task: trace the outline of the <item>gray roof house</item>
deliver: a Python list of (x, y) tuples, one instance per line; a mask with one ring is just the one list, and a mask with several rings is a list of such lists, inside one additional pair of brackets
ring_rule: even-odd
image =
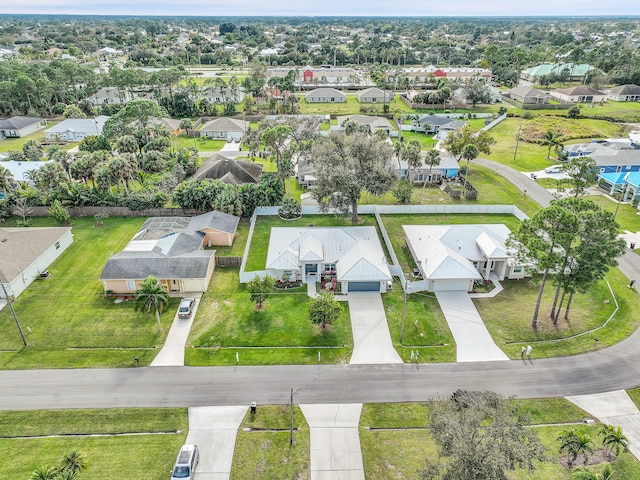
[(569, 159), (582, 156), (589, 156), (595, 161), (599, 169), (599, 173), (633, 172), (640, 171), (640, 150), (633, 145), (631, 140), (623, 139), (618, 140), (598, 141), (567, 145), (563, 146), (563, 152), (566, 153)]
[(233, 101), (235, 103), (241, 103), (244, 98), (244, 92), (240, 89), (236, 89), (234, 93), (229, 87), (212, 87), (204, 90), (201, 94), (201, 98), (206, 98), (209, 102), (218, 104), (223, 103), (229, 100)]
[(352, 115), (338, 116), (337, 119), (338, 124), (342, 127), (344, 123), (348, 120), (358, 123), (358, 124), (368, 126), (371, 133), (374, 133), (378, 130), (383, 130), (389, 134), (394, 131), (393, 127), (387, 118), (374, 116), (355, 114), (357, 115)]
[(249, 126), (247, 121), (225, 117), (220, 117), (205, 123), (199, 130), (199, 135), (202, 137), (224, 139), (230, 137), (234, 139), (242, 139)]
[(330, 276), (340, 283), (342, 293), (347, 293), (368, 291), (373, 292), (386, 292), (387, 283), (392, 279), (383, 250), (374, 227), (275, 227), (271, 229), (266, 265), (266, 271), (277, 278), (286, 278), (307, 283), (316, 282)]
[(387, 103), (393, 100), (393, 94), (388, 91), (384, 91), (376, 87), (371, 87), (361, 91), (357, 93), (357, 98), (360, 103)]
[(101, 134), (103, 127), (109, 116), (99, 116), (94, 119), (67, 119), (44, 131), (46, 140), (53, 140), (73, 142), (81, 140), (88, 136), (96, 136)]
[(523, 104), (546, 104), (550, 103), (550, 96), (548, 93), (529, 86), (519, 86), (511, 89), (507, 92), (507, 96), (512, 99)]
[[(180, 293), (193, 292), (206, 292), (215, 267), (215, 250), (202, 248), (206, 245), (231, 245), (225, 242), (229, 237), (233, 240), (239, 217), (213, 211), (192, 218), (180, 217), (154, 217), (147, 219), (138, 232), (122, 251), (114, 255), (108, 260), (100, 277), (105, 291), (111, 291), (122, 294), (133, 294), (139, 287), (141, 282), (148, 276), (155, 276), (168, 291)], [(223, 243), (214, 243), (220, 239)]]
[(46, 119), (31, 117), (15, 116), (8, 119), (0, 121), (0, 140), (7, 138), (17, 138), (26, 136), (37, 131), (46, 125)]
[(87, 97), (86, 100), (94, 106), (99, 106), (107, 104), (123, 105), (132, 99), (131, 95), (128, 91), (116, 88), (117, 87), (103, 87), (94, 94)]
[(475, 281), (493, 278), (498, 280), (523, 278), (527, 274), (525, 268), (515, 260), (514, 253), (504, 245), (510, 234), (510, 230), (504, 225), (404, 225), (403, 229), (405, 233), (407, 245), (424, 280), (413, 282), (413, 291), (471, 291)]
[(607, 97), (605, 93), (587, 86), (581, 85), (568, 88), (554, 90), (550, 92), (551, 97), (565, 103), (596, 103), (606, 101)]
[(327, 87), (325, 88), (318, 88), (311, 91), (306, 94), (305, 98), (308, 103), (342, 103), (346, 102), (346, 95), (341, 91), (334, 88)]
[(607, 95), (608, 99), (616, 101), (640, 101), (640, 86), (633, 84), (627, 84), (625, 85), (617, 86), (608, 91)]
[(465, 125), (464, 121), (436, 115), (423, 115), (413, 122), (413, 126), (423, 130), (426, 133), (432, 134), (433, 133), (437, 133), (441, 130), (448, 132), (453, 130), (457, 130), (461, 128)]
[(257, 183), (260, 176), (263, 170), (263, 165), (242, 159), (236, 160), (228, 158), (219, 153), (206, 158), (193, 177), (195, 179), (201, 179), (206, 178), (219, 179), (225, 183), (229, 183), (235, 185), (239, 185), (245, 183)]

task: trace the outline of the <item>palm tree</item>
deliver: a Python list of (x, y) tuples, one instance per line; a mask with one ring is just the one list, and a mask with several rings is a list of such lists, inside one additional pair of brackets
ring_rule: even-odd
[(84, 455), (80, 452), (76, 450), (73, 450), (63, 456), (61, 460), (62, 471), (69, 471), (75, 473), (82, 472), (88, 468), (88, 463)]
[(555, 133), (550, 130), (547, 130), (544, 135), (543, 143), (540, 143), (544, 146), (548, 146), (548, 150), (547, 159), (551, 158), (550, 157), (550, 153), (551, 149), (555, 147), (555, 152), (564, 145), (559, 141), (561, 134), (559, 133)]
[(408, 179), (411, 185), (413, 185), (412, 169), (417, 167), (421, 164), (420, 151), (420, 144), (416, 140), (412, 140), (407, 143), (402, 144), (400, 151), (400, 159), (407, 161), (408, 173)]
[(615, 455), (618, 456), (621, 450), (627, 452), (629, 443), (627, 437), (624, 435), (620, 426), (615, 427), (610, 425), (602, 424), (598, 433), (603, 437), (602, 440), (603, 446), (608, 447), (608, 452), (611, 453), (615, 450)]
[(136, 292), (135, 309), (141, 311), (149, 312), (153, 309), (154, 310), (158, 326), (158, 331), (162, 330), (160, 319), (160, 314), (169, 302), (169, 296), (158, 279), (152, 276), (148, 276), (140, 285), (140, 287)]
[(13, 178), (11, 172), (3, 166), (0, 166), (0, 186), (2, 187), (2, 191), (5, 197), (7, 191), (13, 183)]
[(38, 468), (32, 472), (31, 477), (30, 475), (30, 480), (55, 480), (59, 472), (58, 468), (47, 465)]
[(462, 154), (462, 158), (466, 159), (467, 163), (465, 172), (464, 185), (463, 189), (466, 191), (467, 181), (469, 170), (469, 162), (477, 158), (478, 154), (478, 149), (476, 145), (472, 144), (468, 144), (463, 147)]
[[(441, 160), (440, 152), (436, 149), (432, 149), (427, 152), (424, 159), (424, 163), (429, 166), (429, 177), (431, 174), (433, 166), (439, 165)], [(423, 184), (420, 195), (419, 202), (420, 204), (427, 181), (425, 177)]]
[(590, 470), (584, 467), (580, 467), (573, 472), (571, 478), (573, 480), (611, 480), (615, 472), (609, 463), (605, 462), (601, 472), (597, 472), (593, 470)]
[(562, 442), (558, 451), (567, 453), (568, 466), (572, 467), (573, 463), (579, 455), (583, 455), (585, 465), (588, 461), (588, 455), (594, 451), (593, 440), (586, 434), (575, 429), (571, 429), (569, 430), (565, 430), (559, 433), (557, 438)]

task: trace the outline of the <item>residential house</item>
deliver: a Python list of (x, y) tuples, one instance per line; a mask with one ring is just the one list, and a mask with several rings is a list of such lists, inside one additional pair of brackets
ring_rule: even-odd
[(329, 65), (316, 68), (307, 65), (301, 69), (302, 83), (306, 84), (327, 85), (339, 85), (356, 84), (360, 81), (354, 69), (342, 67), (333, 67)]
[(285, 278), (306, 283), (315, 283), (327, 278), (334, 278), (340, 285), (342, 293), (365, 292), (385, 292), (388, 282), (392, 280), (385, 255), (374, 227), (368, 226), (354, 227), (275, 227), (271, 229), (266, 265), (267, 273), (279, 279)]
[(513, 253), (505, 245), (511, 231), (504, 225), (403, 225), (406, 238), (406, 242), (423, 280), (413, 282), (413, 291), (458, 291), (465, 292), (473, 290), (474, 282), (494, 278), (498, 280), (524, 278), (527, 274), (525, 267), (517, 261)]
[(15, 116), (8, 119), (0, 121), (0, 140), (7, 138), (17, 138), (26, 136), (30, 134), (34, 133), (45, 126), (47, 122), (42, 118)]
[(229, 183), (235, 185), (239, 185), (245, 183), (257, 183), (263, 170), (263, 165), (242, 159), (235, 160), (226, 157), (219, 152), (205, 159), (192, 178), (199, 179), (207, 178), (218, 179), (225, 183)]
[(614, 196), (620, 195), (620, 201), (625, 202), (636, 203), (640, 207), (638, 203), (640, 199), (640, 171), (633, 172), (607, 173), (600, 173), (598, 176), (598, 183), (601, 188), (606, 191), (609, 195)]
[(605, 93), (587, 86), (580, 85), (568, 88), (552, 90), (549, 95), (557, 100), (564, 103), (597, 103), (606, 101), (607, 96)]
[(608, 91), (607, 95), (608, 99), (616, 101), (640, 101), (640, 86), (633, 84), (627, 84), (625, 85), (617, 86)]
[(361, 91), (357, 93), (357, 98), (360, 103), (390, 103), (393, 99), (393, 94), (388, 91), (384, 91), (376, 87), (372, 87)]
[(435, 115), (423, 115), (411, 123), (413, 127), (416, 131), (422, 131), (427, 134), (434, 134), (438, 138), (446, 138), (449, 132), (461, 129), (465, 124), (464, 120), (453, 119), (445, 116)]
[[(431, 65), (424, 68), (405, 68), (400, 70), (400, 74), (409, 78), (409, 80), (418, 85), (423, 84), (433, 83), (435, 78), (446, 78), (452, 81), (466, 83), (470, 80), (477, 80), (490, 81), (492, 76), (492, 70), (480, 68), (470, 68), (466, 67), (460, 68), (452, 68), (446, 67), (438, 68)], [(386, 74), (388, 78), (392, 78), (399, 73), (394, 70), (389, 70)]]
[(148, 121), (147, 126), (151, 127), (158, 126), (163, 126), (168, 130), (171, 135), (178, 136), (183, 130), (181, 126), (181, 120), (169, 118), (149, 117)]
[(374, 116), (356, 114), (356, 115), (337, 116), (337, 121), (339, 126), (342, 127), (347, 120), (350, 120), (361, 125), (367, 126), (372, 134), (378, 130), (382, 130), (389, 134), (394, 131), (393, 127), (387, 118)]
[(575, 157), (586, 156), (593, 158), (597, 165), (600, 173), (621, 173), (640, 171), (640, 149), (633, 145), (632, 141), (628, 139), (614, 139), (605, 141), (595, 141), (578, 144), (564, 145), (563, 152), (570, 159)]
[(90, 102), (93, 106), (99, 106), (107, 104), (123, 105), (132, 99), (131, 95), (128, 91), (116, 88), (117, 87), (103, 87), (94, 94), (87, 97), (86, 101)]
[(346, 103), (346, 95), (341, 91), (334, 88), (324, 87), (326, 88), (318, 88), (311, 91), (306, 94), (305, 98), (308, 103)]
[[(34, 280), (39, 278), (49, 267), (66, 249), (73, 241), (71, 227), (32, 227), (23, 228), (0, 228), (0, 279), (8, 295), (18, 297)], [(0, 288), (0, 298), (4, 298), (4, 292)]]
[(104, 124), (109, 118), (109, 116), (99, 116), (94, 119), (67, 119), (44, 131), (46, 140), (64, 141), (71, 142), (80, 141), (88, 136), (96, 136), (101, 134)]
[(529, 86), (520, 86), (509, 89), (506, 96), (514, 100), (523, 104), (550, 104), (550, 96), (548, 93)]
[(528, 68), (521, 72), (521, 78), (531, 81), (537, 82), (543, 77), (554, 76), (558, 78), (566, 78), (566, 81), (583, 81), (588, 74), (595, 69), (593, 66), (586, 64), (562, 63), (558, 63), (554, 64), (543, 64)]
[(101, 59), (106, 60), (121, 56), (125, 53), (121, 50), (116, 49), (109, 47), (105, 47), (96, 51), (93, 55)]
[(241, 140), (243, 137), (249, 126), (247, 121), (226, 117), (220, 117), (207, 122), (198, 130), (200, 137), (219, 139), (233, 138), (235, 140)]
[(123, 250), (113, 256), (108, 260), (100, 277), (104, 290), (122, 294), (133, 294), (139, 287), (142, 281), (149, 276), (155, 276), (169, 292), (183, 293), (194, 292), (206, 292), (215, 269), (215, 250), (205, 250), (204, 245), (231, 245), (239, 219), (221, 212), (209, 212), (192, 218), (180, 217), (150, 217)]
[(201, 97), (207, 99), (210, 103), (222, 104), (231, 101), (237, 104), (241, 103), (244, 98), (244, 93), (241, 89), (237, 89), (233, 90), (227, 87), (212, 87), (207, 89), (202, 92)]
[[(443, 178), (447, 179), (457, 177), (460, 169), (458, 161), (454, 158), (450, 157), (441, 157), (439, 165), (433, 166), (424, 165), (424, 159), (421, 165), (410, 170), (413, 178), (413, 182), (420, 185), (425, 182), (428, 184), (439, 183)], [(409, 174), (407, 161), (399, 159), (395, 159), (399, 176), (406, 179)]]
[[(32, 174), (27, 172), (36, 171), (48, 162), (42, 161), (0, 161), (0, 165), (9, 171), (15, 182), (23, 182), (32, 183), (31, 180)], [(1, 156), (0, 160), (2, 160)]]

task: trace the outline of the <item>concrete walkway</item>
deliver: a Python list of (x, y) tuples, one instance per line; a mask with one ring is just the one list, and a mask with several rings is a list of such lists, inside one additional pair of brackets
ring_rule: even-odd
[(301, 404), (300, 407), (310, 428), (311, 480), (365, 480), (358, 427), (362, 408), (362, 404)]
[(348, 302), (350, 312), (354, 345), (353, 353), (349, 364), (379, 364), (404, 363), (394, 348), (392, 342), (380, 293), (365, 293), (359, 294), (349, 293)]
[(184, 366), (185, 347), (191, 327), (201, 300), (202, 294), (194, 294), (192, 298), (196, 299), (190, 319), (182, 319), (178, 318), (177, 311), (171, 327), (163, 347), (151, 363), (150, 366)]
[(565, 397), (571, 402), (589, 413), (603, 423), (615, 426), (620, 426), (629, 443), (629, 450), (640, 460), (640, 412), (625, 390), (619, 390), (610, 392), (597, 394)]
[(494, 342), (468, 294), (464, 292), (453, 291), (449, 292), (436, 292), (436, 296), (457, 345), (457, 362), (473, 362), (486, 361), (509, 360), (507, 356)]
[(198, 407), (189, 409), (189, 432), (185, 443), (198, 445), (200, 452), (200, 460), (196, 472), (196, 479), (201, 480), (229, 480), (238, 429), (248, 409), (248, 406), (219, 406), (217, 407)]

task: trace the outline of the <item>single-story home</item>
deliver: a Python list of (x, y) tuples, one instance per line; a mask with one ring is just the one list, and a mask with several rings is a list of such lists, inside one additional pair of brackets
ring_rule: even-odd
[(603, 92), (587, 86), (580, 85), (568, 88), (552, 90), (550, 96), (561, 102), (568, 103), (597, 103), (606, 101), (607, 95)]
[(149, 276), (155, 276), (169, 292), (185, 293), (190, 292), (205, 292), (209, 285), (215, 266), (215, 250), (204, 250), (205, 245), (230, 245), (233, 239), (239, 218), (220, 212), (209, 212), (192, 218), (178, 217), (150, 217), (123, 250), (108, 260), (100, 277), (104, 290), (122, 294), (133, 294), (139, 287), (141, 282)]
[(308, 103), (346, 103), (346, 95), (341, 91), (334, 88), (325, 87), (327, 88), (318, 88), (311, 91), (306, 94), (305, 98)]
[(201, 179), (206, 178), (219, 179), (225, 183), (229, 183), (235, 185), (239, 185), (245, 183), (257, 183), (263, 170), (263, 165), (243, 159), (230, 159), (219, 153), (215, 154), (205, 159), (203, 163), (194, 174), (193, 179)]
[(550, 104), (550, 94), (529, 86), (519, 86), (509, 89), (506, 96), (514, 100), (523, 104)]
[(45, 119), (32, 117), (15, 116), (8, 119), (0, 121), (0, 140), (7, 138), (17, 138), (26, 136), (35, 132), (44, 127), (47, 123)]
[(164, 126), (169, 132), (171, 134), (175, 136), (179, 135), (182, 131), (181, 124), (181, 120), (164, 117), (149, 117), (147, 125), (151, 127), (158, 125)]
[(244, 93), (240, 88), (233, 90), (228, 87), (212, 87), (204, 90), (201, 94), (201, 98), (207, 99), (209, 102), (219, 104), (229, 101), (236, 103), (241, 103), (244, 98)]
[(94, 106), (99, 106), (107, 104), (123, 105), (132, 99), (131, 95), (128, 91), (116, 88), (117, 87), (103, 87), (94, 94), (87, 97), (86, 100)]
[(413, 282), (413, 291), (471, 291), (476, 281), (487, 280), (494, 275), (499, 280), (524, 278), (527, 274), (524, 266), (518, 263), (513, 254), (505, 244), (511, 232), (504, 224), (493, 225), (403, 225), (407, 244), (422, 277), (420, 281)]
[(395, 130), (387, 118), (374, 116), (356, 114), (356, 115), (337, 116), (337, 121), (339, 126), (342, 127), (347, 120), (350, 120), (361, 125), (367, 126), (372, 134), (379, 130), (384, 130), (388, 134)]
[[(459, 173), (460, 167), (458, 162), (455, 158), (449, 157), (441, 157), (439, 165), (430, 167), (424, 164), (424, 159), (421, 166), (412, 168), (412, 172), (413, 182), (420, 185), (425, 182), (428, 184), (440, 182), (442, 178), (455, 178)], [(402, 178), (408, 178), (408, 165), (406, 161), (400, 159), (396, 159), (398, 175)]]
[(382, 89), (375, 87), (371, 87), (357, 93), (357, 98), (360, 103), (388, 103), (393, 100), (393, 94), (388, 91), (383, 91)]
[(412, 124), (414, 128), (421, 129), (428, 134), (435, 134), (442, 130), (447, 132), (460, 129), (465, 125), (465, 121), (449, 118), (444, 116), (434, 115), (421, 115), (418, 119), (413, 121)]
[(330, 276), (340, 283), (342, 293), (365, 292), (386, 292), (387, 282), (393, 280), (375, 228), (370, 226), (356, 226), (354, 227), (275, 227), (271, 229), (266, 265), (266, 272), (278, 279), (284, 278), (305, 283), (319, 282), (323, 277)]
[[(32, 227), (22, 228), (0, 228), (0, 279), (9, 296), (17, 297), (55, 261), (73, 241), (73, 236), (71, 232), (71, 227)], [(4, 292), (0, 288), (0, 298), (4, 298)]]
[(205, 123), (199, 130), (200, 137), (223, 139), (230, 137), (234, 139), (242, 139), (249, 126), (248, 122), (242, 120), (225, 117), (220, 117)]
[(608, 99), (616, 101), (640, 101), (640, 86), (633, 84), (627, 84), (625, 85), (617, 86), (608, 91), (607, 95)]
[(561, 78), (566, 78), (567, 81), (583, 81), (586, 75), (595, 69), (594, 67), (588, 64), (560, 63), (554, 64), (543, 64), (528, 68), (521, 72), (521, 78), (537, 82), (543, 77), (555, 76)]
[(48, 162), (42, 161), (0, 161), (0, 166), (8, 170), (15, 182), (24, 182), (22, 181), (30, 182), (27, 173), (31, 171), (37, 170)]
[(582, 156), (588, 156), (594, 159), (599, 169), (599, 173), (610, 173), (640, 171), (640, 149), (634, 146), (630, 139), (613, 139), (605, 141), (595, 141), (578, 144), (564, 145), (563, 151), (569, 159)]
[(44, 131), (46, 140), (66, 141), (71, 142), (80, 141), (88, 136), (96, 136), (101, 134), (103, 127), (109, 116), (102, 115), (92, 119), (67, 119)]
[(640, 172), (636, 171), (635, 172), (605, 173), (598, 174), (598, 185), (611, 195), (622, 194), (621, 202), (637, 202), (640, 198)]

